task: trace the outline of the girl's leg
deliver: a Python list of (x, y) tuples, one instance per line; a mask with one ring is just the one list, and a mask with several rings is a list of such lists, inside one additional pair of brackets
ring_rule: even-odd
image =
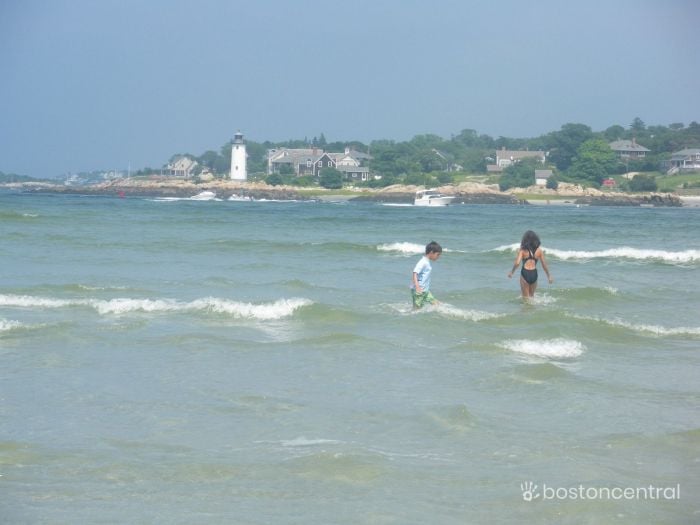
[(521, 289), (522, 297), (526, 298), (530, 297), (530, 290), (529, 292), (530, 285), (526, 282), (522, 276), (520, 276), (520, 281), (519, 279)]
[(530, 297), (534, 297), (537, 286), (537, 281), (536, 281), (530, 285), (529, 286), (529, 295)]

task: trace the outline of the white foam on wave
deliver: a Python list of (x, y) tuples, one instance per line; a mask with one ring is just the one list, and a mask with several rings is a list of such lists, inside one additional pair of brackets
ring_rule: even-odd
[(9, 320), (4, 319), (0, 318), (0, 332), (3, 332), (25, 327), (25, 325), (19, 321)]
[(520, 245), (520, 243), (513, 243), (515, 244), (503, 245), (502, 245), (491, 250), (487, 250), (487, 251), (496, 252), (515, 252), (519, 249)]
[(71, 306), (81, 304), (86, 304), (85, 301), (79, 300), (68, 300), (22, 295), (10, 295), (0, 295), (0, 306), (26, 308), (58, 308)]
[(212, 297), (198, 299), (188, 302), (177, 301), (172, 299), (147, 299), (117, 298), (109, 300), (87, 299), (58, 299), (42, 297), (13, 295), (0, 295), (0, 306), (27, 308), (57, 308), (83, 306), (92, 308), (102, 315), (113, 314), (120, 315), (134, 312), (161, 313), (191, 311), (212, 312), (230, 315), (236, 318), (248, 318), (262, 320), (270, 320), (279, 319), (290, 316), (299, 308), (313, 304), (310, 300), (303, 298), (280, 299), (271, 303), (253, 304)]
[(529, 304), (540, 306), (548, 305), (553, 304), (557, 302), (556, 298), (546, 294), (542, 293), (538, 293), (534, 296), (526, 299)]
[(539, 357), (555, 359), (575, 358), (581, 356), (586, 347), (579, 341), (558, 338), (547, 340), (506, 340), (497, 345), (503, 348), (513, 352)]
[(700, 327), (677, 327), (671, 328), (649, 324), (636, 324), (618, 318), (612, 319), (606, 319), (594, 316), (586, 316), (574, 314), (568, 314), (570, 317), (586, 321), (592, 321), (606, 324), (615, 327), (619, 327), (638, 332), (651, 333), (658, 336), (681, 336), (685, 335), (700, 336)]
[(477, 322), (493, 319), (506, 316), (503, 314), (499, 314), (476, 310), (466, 309), (462, 309), (446, 303), (440, 303), (437, 305), (426, 305), (425, 307), (418, 309), (413, 308), (410, 302), (386, 304), (383, 305), (403, 315), (414, 315), (436, 313), (449, 317)]
[[(644, 261), (659, 261), (671, 264), (678, 264), (691, 263), (700, 261), (700, 250), (692, 249), (681, 251), (672, 251), (635, 248), (624, 246), (622, 247), (595, 251), (573, 250), (562, 250), (551, 248), (543, 248), (546, 255), (550, 255), (562, 260), (582, 260), (608, 258), (611, 259), (626, 259)], [(516, 252), (519, 248), (519, 243), (501, 246), (489, 251), (500, 252)]]
[[(407, 242), (396, 242), (394, 243), (384, 243), (376, 246), (376, 250), (384, 252), (397, 252), (404, 255), (421, 255), (425, 254), (425, 245)], [(458, 250), (447, 249), (443, 247), (443, 252), (448, 253), (452, 252), (467, 253)]]
[(302, 436), (301, 436), (291, 440), (284, 440), (279, 443), (284, 447), (311, 447), (321, 445), (342, 444), (343, 442), (335, 440), (318, 438), (320, 439), (308, 439)]
[(700, 261), (700, 250), (671, 251), (633, 248), (631, 247), (621, 247), (604, 250), (594, 251), (572, 251), (552, 249), (547, 249), (546, 253), (562, 260), (581, 260), (605, 258), (616, 259), (627, 259), (643, 261), (647, 260), (654, 261), (660, 261), (665, 263), (676, 264), (690, 263)]
[(425, 250), (425, 245), (415, 244), (417, 243), (401, 242), (396, 242), (394, 243), (387, 243), (378, 245), (377, 248), (378, 251), (389, 252), (397, 252), (408, 255), (420, 254), (424, 254)]
[(447, 316), (477, 322), (502, 317), (506, 314), (499, 314), (476, 310), (466, 309), (462, 309), (446, 303), (440, 303), (434, 307), (434, 310), (439, 313)]

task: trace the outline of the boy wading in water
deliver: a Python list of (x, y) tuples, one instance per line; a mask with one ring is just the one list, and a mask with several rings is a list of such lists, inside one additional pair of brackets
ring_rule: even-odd
[(441, 246), (434, 241), (425, 246), (425, 254), (416, 265), (412, 274), (412, 284), (411, 286), (413, 305), (415, 309), (420, 308), (425, 304), (438, 304), (438, 302), (433, 296), (430, 291), (430, 287), (432, 267), (431, 263), (439, 258), (442, 252)]
[(520, 247), (513, 266), (512, 270), (507, 274), (510, 279), (514, 272), (522, 262), (520, 278), (520, 284), (523, 298), (533, 298), (537, 287), (538, 273), (536, 267), (537, 262), (540, 261), (550, 284), (553, 282), (543, 251), (540, 246), (540, 240), (535, 232), (528, 230), (523, 236)]

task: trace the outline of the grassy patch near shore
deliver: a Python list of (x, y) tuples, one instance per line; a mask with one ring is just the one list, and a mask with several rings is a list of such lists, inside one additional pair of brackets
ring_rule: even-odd
[(660, 191), (672, 191), (683, 188), (687, 183), (687, 187), (694, 188), (700, 188), (700, 173), (696, 172), (677, 175), (656, 177), (657, 184)]

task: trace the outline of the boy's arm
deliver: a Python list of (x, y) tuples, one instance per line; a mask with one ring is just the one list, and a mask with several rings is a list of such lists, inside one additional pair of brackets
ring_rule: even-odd
[(422, 293), (423, 291), (418, 282), (418, 275), (415, 271), (412, 274), (412, 282), (413, 282), (416, 293)]

